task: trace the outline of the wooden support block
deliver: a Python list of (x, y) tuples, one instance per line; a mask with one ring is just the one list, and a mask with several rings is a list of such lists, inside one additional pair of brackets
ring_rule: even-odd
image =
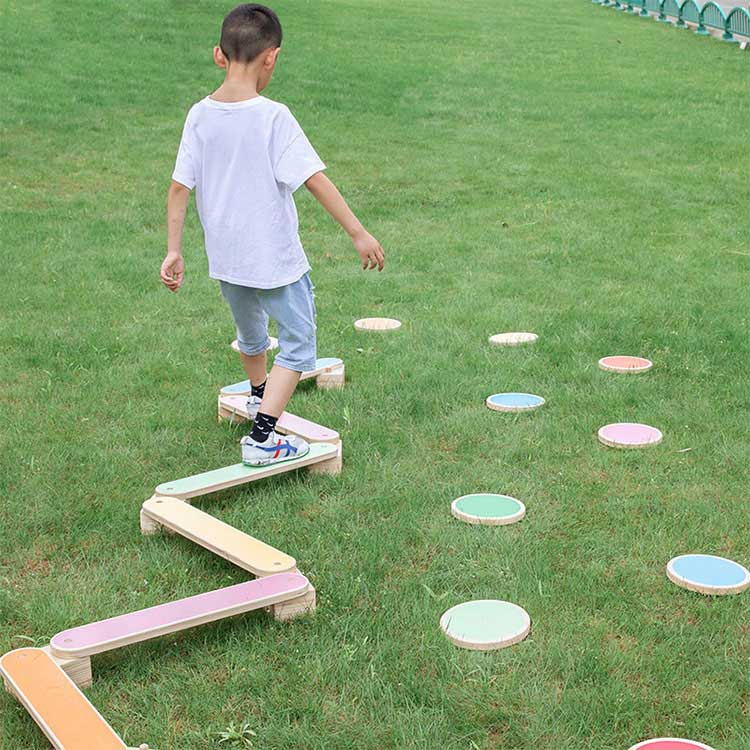
[(56, 750), (126, 750), (126, 745), (83, 694), (71, 679), (46, 651), (36, 648), (22, 648), (7, 653), (0, 658), (0, 671), (5, 682), (10, 685), (12, 694), (21, 702), (52, 744)]
[(310, 466), (308, 469), (310, 473), (313, 473), (327, 475), (338, 475), (341, 471), (343, 467), (343, 446), (340, 441), (337, 445), (337, 450), (336, 454), (327, 460)]
[(48, 646), (42, 649), (55, 661), (78, 687), (82, 689), (90, 687), (93, 681), (91, 660), (88, 656), (76, 657), (61, 657), (57, 656), (53, 653), (51, 648)]
[(315, 378), (316, 384), (320, 384), (318, 378), (322, 375), (329, 373), (338, 372), (340, 369), (343, 373), (344, 364), (343, 360), (336, 358), (318, 358), (314, 369), (309, 371), (303, 372), (300, 377), (300, 380), (305, 380)]
[(6, 692), (20, 702), (20, 698), (15, 692), (10, 682), (3, 677), (3, 685)]
[(342, 389), (345, 385), (345, 367), (343, 364), (339, 367), (320, 374), (316, 378), (316, 384), (319, 389)]
[(273, 616), (277, 621), (286, 622), (305, 615), (314, 613), (316, 606), (316, 593), (314, 588), (310, 584), (307, 591), (302, 595), (290, 600), (271, 606), (270, 610)]
[(140, 514), (140, 527), (143, 535), (153, 535), (159, 533), (163, 527), (160, 524), (156, 522), (144, 512), (141, 507)]
[(239, 567), (258, 576), (265, 576), (277, 573), (295, 571), (296, 561), (288, 555), (258, 540), (206, 513), (174, 497), (153, 497), (144, 503), (142, 509), (146, 516), (180, 535), (209, 550)]
[(295, 571), (272, 575), (174, 601), (63, 631), (52, 638), (50, 645), (52, 655), (59, 658), (87, 657), (190, 628), (259, 609), (283, 606), (288, 602), (292, 613), (304, 606), (310, 607), (310, 590), (314, 608), (314, 591), (306, 577)]
[(188, 477), (163, 483), (156, 488), (155, 493), (161, 496), (178, 498), (183, 500), (207, 494), (301, 468), (308, 467), (328, 461), (336, 456), (339, 450), (338, 445), (323, 442), (312, 444), (308, 453), (300, 458), (265, 466), (251, 466), (240, 463)]
[(249, 418), (246, 406), (247, 396), (227, 396), (220, 393), (218, 397), (217, 416), (217, 420), (220, 424), (224, 420), (234, 424), (241, 424), (249, 421)]

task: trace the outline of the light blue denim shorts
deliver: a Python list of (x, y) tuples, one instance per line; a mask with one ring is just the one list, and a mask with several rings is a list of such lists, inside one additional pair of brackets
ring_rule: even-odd
[(302, 372), (314, 369), (316, 360), (316, 311), (314, 299), (314, 288), (307, 272), (300, 279), (288, 285), (272, 289), (251, 288), (220, 281), (222, 295), (230, 306), (236, 327), (238, 345), (241, 352), (248, 355), (260, 354), (270, 346), (268, 334), (268, 318), (277, 322), (280, 351), (275, 358), (275, 363), (294, 371)]

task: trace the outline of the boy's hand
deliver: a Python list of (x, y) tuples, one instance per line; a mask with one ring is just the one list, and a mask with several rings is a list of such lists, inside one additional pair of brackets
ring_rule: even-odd
[(172, 292), (176, 292), (182, 284), (184, 276), (184, 261), (182, 255), (168, 253), (161, 266), (160, 273), (161, 282)]
[(384, 252), (380, 244), (374, 237), (364, 230), (352, 236), (353, 243), (362, 261), (362, 266), (363, 270), (372, 270), (377, 267), (379, 271), (383, 270), (385, 261)]

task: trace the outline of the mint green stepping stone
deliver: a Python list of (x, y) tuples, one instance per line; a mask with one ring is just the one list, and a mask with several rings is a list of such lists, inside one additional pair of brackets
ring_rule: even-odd
[(455, 645), (463, 648), (475, 650), (495, 650), (516, 644), (524, 639), (529, 632), (531, 624), (529, 616), (523, 608), (510, 602), (498, 600), (475, 600), (456, 605), (445, 612), (440, 619), (440, 627), (450, 641)]
[(479, 493), (462, 496), (453, 501), (451, 505), (451, 511), (454, 517), (471, 524), (500, 525), (512, 524), (524, 517), (526, 510), (524, 504), (515, 498), (506, 495), (487, 493)]
[(332, 459), (337, 456), (339, 446), (323, 442), (310, 444), (310, 450), (304, 457), (265, 466), (250, 466), (240, 463), (161, 484), (155, 489), (155, 494), (186, 499), (206, 494), (296, 469)]

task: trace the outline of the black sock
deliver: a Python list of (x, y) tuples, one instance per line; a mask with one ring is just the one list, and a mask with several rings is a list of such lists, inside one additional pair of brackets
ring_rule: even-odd
[(278, 418), (259, 412), (255, 419), (252, 431), (250, 435), (251, 439), (257, 442), (265, 442), (267, 439), (271, 431), (275, 428)]
[(262, 399), (263, 398), (266, 384), (267, 381), (263, 381), (260, 385), (253, 385), (251, 382), (251, 395), (256, 396)]

